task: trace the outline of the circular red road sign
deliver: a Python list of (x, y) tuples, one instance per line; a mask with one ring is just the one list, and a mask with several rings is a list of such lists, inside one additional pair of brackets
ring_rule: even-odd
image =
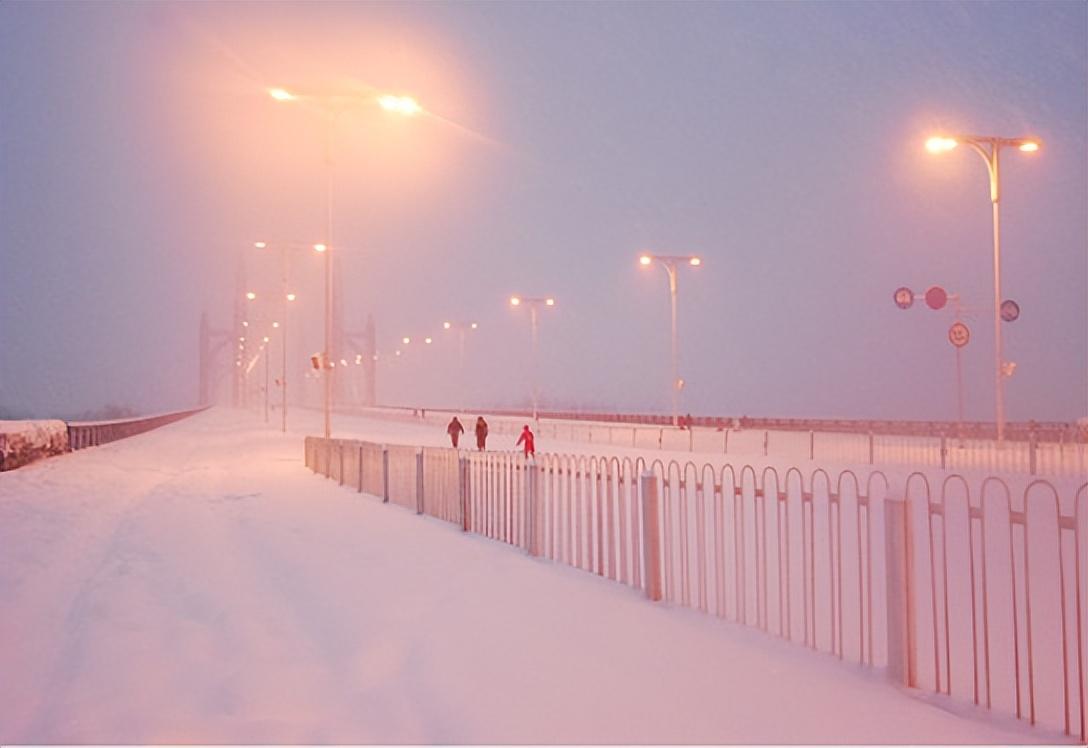
[(960, 349), (969, 343), (970, 337), (970, 330), (964, 322), (956, 321), (949, 329), (948, 334), (948, 338), (952, 345)]
[(908, 309), (912, 306), (914, 299), (914, 295), (910, 288), (904, 287), (900, 287), (895, 292), (893, 296), (894, 301), (899, 308), (904, 309)]
[(1020, 315), (1020, 307), (1014, 300), (1006, 300), (1001, 304), (1000, 311), (1001, 316), (1004, 321), (1012, 322), (1018, 319)]
[(948, 296), (945, 290), (939, 286), (933, 286), (926, 290), (925, 297), (926, 304), (932, 309), (937, 310), (941, 309), (946, 305)]

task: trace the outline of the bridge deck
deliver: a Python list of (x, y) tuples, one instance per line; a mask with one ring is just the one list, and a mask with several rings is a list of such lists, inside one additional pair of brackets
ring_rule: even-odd
[[(808, 742), (1055, 742), (1059, 737), (975, 711), (966, 717), (936, 708), (886, 685), (879, 677), (696, 613), (647, 603), (635, 591), (580, 572), (533, 560), (507, 548), (342, 489), (313, 475), (302, 466), (301, 433), (283, 436), (246, 414), (215, 409), (154, 432), (0, 476), (0, 742), (273, 742)], [(317, 414), (299, 414), (300, 427), (318, 430)]]

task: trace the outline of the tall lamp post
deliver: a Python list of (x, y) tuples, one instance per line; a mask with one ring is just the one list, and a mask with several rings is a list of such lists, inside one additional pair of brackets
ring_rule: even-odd
[(1041, 142), (1032, 138), (1006, 138), (972, 135), (956, 135), (952, 136), (933, 136), (926, 141), (926, 148), (933, 154), (950, 151), (960, 144), (968, 146), (980, 156), (986, 164), (989, 177), (993, 219), (994, 317), (995, 335), (994, 379), (995, 383), (995, 415), (998, 445), (1003, 444), (1005, 425), (1004, 378), (1011, 374), (1012, 366), (1006, 366), (1003, 357), (1001, 321), (1000, 226), (1000, 152), (1002, 148), (1014, 147), (1023, 152), (1037, 152)]
[(679, 425), (679, 394), (682, 384), (678, 371), (677, 283), (677, 270), (679, 265), (686, 265), (696, 267), (702, 264), (701, 258), (693, 255), (676, 256), (659, 255), (644, 253), (639, 257), (640, 266), (647, 267), (656, 262), (664, 268), (668, 276), (669, 282), (671, 310), (671, 350), (672, 372), (671, 390), (672, 396), (672, 421), (674, 426)]
[(332, 198), (333, 180), (332, 157), (334, 142), (334, 124), (339, 115), (353, 104), (363, 101), (372, 100), (384, 110), (406, 116), (412, 116), (423, 112), (422, 108), (412, 97), (370, 94), (350, 94), (318, 95), (293, 93), (281, 88), (274, 88), (267, 91), (271, 97), (279, 102), (306, 101), (319, 103), (324, 111), (326, 122), (325, 145), (326, 197), (326, 213), (325, 240), (323, 244), (315, 245), (315, 249), (325, 253), (325, 320), (323, 360), (326, 367), (324, 371), (324, 437), (331, 438), (332, 367), (328, 366), (332, 356), (332, 251)]
[(539, 325), (538, 312), (541, 307), (549, 308), (555, 306), (555, 299), (551, 297), (524, 297), (515, 295), (510, 298), (510, 305), (514, 307), (525, 306), (530, 310), (531, 338), (531, 382), (532, 416), (533, 421), (538, 420), (538, 405), (539, 395), (537, 383), (537, 377)]
[[(288, 331), (289, 305), (297, 299), (297, 295), (289, 290), (289, 251), (301, 249), (302, 245), (291, 242), (277, 242), (281, 252), (281, 282), (282, 308), (282, 325), (274, 322), (273, 327), (281, 327), (282, 356), (281, 367), (281, 429), (284, 434), (287, 430), (287, 389)], [(269, 243), (264, 241), (256, 241), (253, 245), (256, 250), (264, 250), (269, 247)]]

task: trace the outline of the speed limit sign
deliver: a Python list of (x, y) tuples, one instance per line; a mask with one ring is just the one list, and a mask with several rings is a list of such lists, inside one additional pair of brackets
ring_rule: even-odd
[(960, 349), (969, 343), (970, 337), (970, 330), (964, 322), (956, 321), (949, 329), (948, 334), (948, 338), (952, 345)]

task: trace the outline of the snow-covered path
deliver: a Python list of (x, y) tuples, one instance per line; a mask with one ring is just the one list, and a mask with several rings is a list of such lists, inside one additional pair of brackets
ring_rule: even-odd
[(909, 697), (873, 674), (694, 612), (648, 603), (635, 590), (522, 555), (517, 551), (337, 487), (303, 468), (301, 434), (280, 435), (247, 414), (218, 409), (145, 435), (48, 461), (0, 476), (0, 742), (141, 743), (358, 742), (708, 742), (721, 743), (1056, 742), (1060, 737), (977, 711), (965, 718)]

